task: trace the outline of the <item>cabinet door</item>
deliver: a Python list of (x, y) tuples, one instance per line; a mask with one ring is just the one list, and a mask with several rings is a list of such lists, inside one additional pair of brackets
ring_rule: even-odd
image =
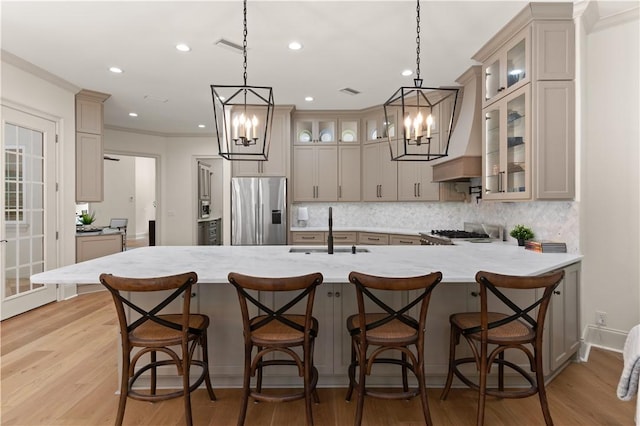
[(507, 200), (527, 199), (531, 198), (531, 162), (530, 157), (531, 145), (530, 88), (528, 84), (523, 89), (512, 93), (484, 110), (483, 135), (483, 185), (485, 192), (484, 197), (488, 199)]
[(84, 236), (76, 237), (76, 263), (96, 258), (105, 256), (123, 251), (123, 234), (111, 234), (109, 235)]
[(421, 245), (420, 237), (416, 235), (405, 235), (393, 234), (389, 236), (389, 245)]
[(315, 146), (316, 156), (316, 173), (317, 179), (316, 188), (316, 201), (336, 201), (338, 198), (338, 169), (337, 146)]
[(363, 153), (362, 158), (363, 175), (362, 188), (363, 201), (379, 201), (379, 175), (380, 171), (378, 166), (379, 162), (378, 144), (371, 144), (362, 146)]
[(292, 237), (293, 245), (321, 245), (326, 243), (325, 233), (321, 231), (301, 231), (297, 232), (292, 232)]
[(397, 177), (398, 169), (398, 161), (392, 161), (388, 143), (377, 144), (378, 149), (378, 153), (380, 184), (380, 195), (379, 200), (384, 201), (396, 201), (398, 198), (397, 194), (398, 176)]
[(418, 167), (420, 166), (420, 162), (408, 161), (400, 161), (398, 165), (398, 201), (414, 201), (419, 199), (418, 191), (418, 186), (419, 176)]
[(535, 193), (537, 199), (572, 199), (575, 195), (575, 140), (574, 131), (575, 127), (574, 92), (574, 81), (545, 81), (537, 83), (536, 92), (535, 123), (533, 128), (537, 129), (535, 138), (536, 154), (534, 161), (535, 178), (536, 182)]
[(534, 35), (535, 49), (533, 53), (536, 73), (535, 80), (573, 80), (575, 77), (575, 31), (573, 21), (569, 20), (563, 21), (547, 21), (534, 23)]
[(361, 201), (361, 171), (360, 162), (361, 150), (359, 145), (341, 145), (338, 149), (338, 185), (338, 201)]
[(103, 143), (102, 136), (97, 134), (81, 133), (76, 133), (76, 202), (99, 202), (103, 201), (104, 194), (103, 181)]
[(339, 119), (339, 126), (338, 141), (342, 144), (359, 144), (360, 140), (359, 123), (359, 119), (355, 118), (351, 119)]
[(293, 201), (315, 201), (316, 188), (315, 177), (315, 152), (313, 146), (294, 146), (293, 151)]
[(103, 104), (100, 102), (80, 99), (76, 99), (76, 131), (78, 132), (102, 135), (103, 121)]
[(580, 263), (568, 266), (565, 270), (565, 278), (557, 288), (552, 297), (551, 302), (549, 319), (551, 324), (547, 329), (550, 329), (550, 352), (551, 370), (554, 371), (560, 367), (579, 349), (580, 341), (579, 316), (578, 303), (580, 279)]

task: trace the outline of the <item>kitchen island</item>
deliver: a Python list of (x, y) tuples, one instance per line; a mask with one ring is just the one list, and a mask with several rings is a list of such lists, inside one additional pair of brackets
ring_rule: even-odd
[[(272, 277), (322, 272), (325, 281), (318, 289), (313, 313), (320, 321), (320, 331), (315, 350), (315, 362), (320, 374), (320, 386), (344, 386), (347, 382), (347, 368), (350, 357), (350, 339), (345, 327), (345, 318), (356, 311), (355, 293), (347, 278), (350, 271), (358, 271), (381, 276), (412, 276), (438, 271), (443, 272), (443, 281), (434, 291), (427, 320), (426, 365), (428, 385), (441, 386), (447, 370), (449, 325), (448, 318), (451, 313), (478, 310), (478, 302), (475, 273), (481, 269), (504, 274), (535, 276), (557, 269), (565, 269), (566, 277), (552, 301), (545, 329), (545, 375), (552, 379), (579, 349), (578, 298), (581, 254), (540, 254), (505, 242), (477, 243), (462, 241), (452, 246), (359, 246), (369, 252), (353, 254), (349, 251), (332, 255), (302, 250), (297, 246), (166, 246), (145, 247), (111, 255), (37, 274), (31, 277), (32, 283), (66, 285), (78, 283), (99, 283), (99, 275), (103, 272), (132, 277), (149, 277), (195, 271), (200, 279), (193, 308), (210, 316), (209, 338), (211, 370), (215, 386), (233, 387), (241, 385), (243, 366), (243, 345), (241, 318), (235, 289), (226, 280), (230, 271)], [(266, 381), (266, 385), (285, 386), (302, 382), (289, 370), (275, 370)], [(371, 384), (397, 385), (398, 372), (381, 369)], [(389, 304), (398, 305), (407, 301), (411, 295), (406, 291), (384, 298)], [(168, 386), (178, 382), (168, 371), (161, 381)], [(266, 304), (275, 304), (274, 295), (258, 295)], [(298, 253), (289, 253), (292, 248), (298, 249)], [(526, 301), (534, 294), (524, 296)]]

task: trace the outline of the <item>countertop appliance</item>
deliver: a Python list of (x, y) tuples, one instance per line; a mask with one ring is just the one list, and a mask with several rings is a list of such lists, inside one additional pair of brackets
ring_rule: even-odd
[(422, 245), (455, 245), (455, 240), (458, 239), (472, 242), (483, 243), (489, 243), (496, 240), (500, 241), (504, 241), (504, 228), (498, 225), (492, 225), (472, 223), (464, 223), (464, 230), (433, 230), (429, 233), (420, 233), (420, 240)]
[(287, 245), (287, 181), (285, 177), (242, 177), (240, 178), (232, 178), (231, 185), (231, 245)]

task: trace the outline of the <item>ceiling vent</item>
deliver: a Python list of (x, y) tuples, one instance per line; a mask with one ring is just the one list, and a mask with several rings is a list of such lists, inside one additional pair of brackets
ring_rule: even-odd
[(352, 88), (347, 87), (339, 90), (341, 92), (350, 95), (357, 95), (362, 93)]
[(168, 102), (168, 99), (166, 98), (162, 98), (151, 95), (145, 95), (144, 97), (145, 101), (150, 102), (160, 103), (164, 103)]
[(214, 43), (216, 45), (230, 50), (236, 53), (243, 53), (243, 46), (225, 39), (220, 39)]

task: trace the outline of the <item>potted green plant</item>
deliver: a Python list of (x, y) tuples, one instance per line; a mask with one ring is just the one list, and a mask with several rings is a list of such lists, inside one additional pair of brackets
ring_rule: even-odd
[(88, 226), (86, 225), (90, 225), (96, 220), (95, 217), (95, 212), (90, 213), (92, 214), (87, 213), (83, 213), (81, 216), (81, 221), (83, 225)]
[(524, 246), (525, 240), (529, 240), (534, 238), (534, 234), (531, 229), (521, 224), (517, 224), (510, 232), (510, 236), (518, 240), (518, 246)]

